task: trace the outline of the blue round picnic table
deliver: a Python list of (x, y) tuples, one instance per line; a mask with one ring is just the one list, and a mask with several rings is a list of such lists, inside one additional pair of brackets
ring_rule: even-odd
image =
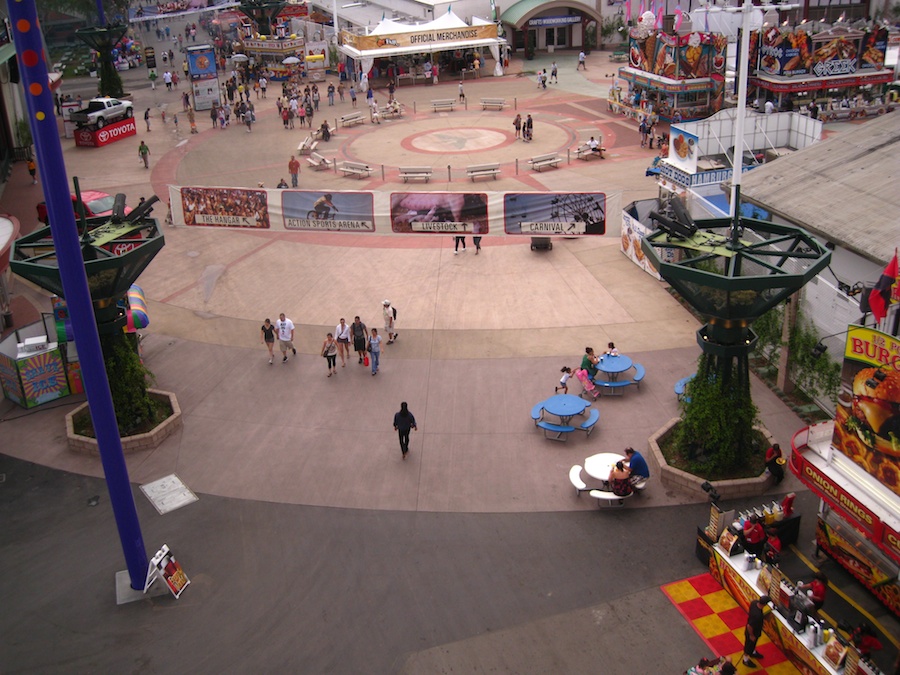
[(567, 424), (572, 417), (577, 414), (581, 414), (586, 408), (590, 406), (590, 402), (583, 399), (581, 397), (569, 394), (558, 394), (546, 400), (542, 404), (544, 411), (560, 418), (563, 424)]
[(597, 365), (598, 370), (608, 375), (611, 381), (617, 380), (618, 375), (628, 370), (633, 367), (633, 361), (630, 357), (620, 354), (615, 356), (609, 355), (602, 355)]

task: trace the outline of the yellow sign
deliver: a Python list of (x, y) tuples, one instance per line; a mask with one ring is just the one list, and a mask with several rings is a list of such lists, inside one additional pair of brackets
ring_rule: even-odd
[(493, 24), (475, 26), (383, 35), (359, 35), (342, 30), (342, 43), (361, 51), (421, 46), (427, 48), (445, 43), (462, 42), (497, 38), (497, 26)]

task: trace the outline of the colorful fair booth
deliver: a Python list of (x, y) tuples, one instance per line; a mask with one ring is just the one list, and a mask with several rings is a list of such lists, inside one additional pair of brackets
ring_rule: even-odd
[[(505, 39), (499, 38), (496, 24), (474, 17), (471, 26), (449, 10), (446, 14), (431, 22), (419, 25), (410, 25), (384, 19), (369, 33), (362, 35), (347, 30), (341, 31), (340, 51), (357, 62), (357, 71), (368, 75), (378, 59), (391, 59), (400, 62), (391, 73), (398, 79), (432, 78), (432, 55), (443, 52), (457, 52), (461, 54), (469, 50), (480, 52), (488, 50), (495, 63), (492, 73), (496, 76), (502, 75), (501, 47), (506, 45)], [(425, 60), (420, 64), (413, 63), (410, 58), (418, 55), (425, 55)]]
[(726, 55), (727, 39), (725, 35), (706, 32), (694, 32), (684, 35), (670, 35), (654, 29), (655, 16), (647, 11), (629, 34), (628, 65), (618, 69), (618, 77), (628, 85), (626, 90), (616, 81), (609, 93), (608, 106), (611, 111), (638, 119), (653, 112), (666, 121), (682, 121), (705, 118), (721, 109), (724, 101)]

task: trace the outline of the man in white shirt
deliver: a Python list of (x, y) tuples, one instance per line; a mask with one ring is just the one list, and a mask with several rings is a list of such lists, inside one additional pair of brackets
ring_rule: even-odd
[(600, 142), (592, 136), (587, 144), (592, 152), (599, 155), (601, 159), (605, 159), (602, 153), (602, 148)]
[(293, 344), (295, 327), (291, 320), (286, 318), (284, 313), (280, 313), (279, 320), (275, 323), (277, 331), (280, 349), (283, 355), (283, 363), (287, 362), (287, 352), (289, 348), (295, 357), (297, 352)]
[(765, 114), (773, 114), (775, 111), (775, 107), (773, 101), (769, 100), (767, 100), (764, 107), (765, 111)]

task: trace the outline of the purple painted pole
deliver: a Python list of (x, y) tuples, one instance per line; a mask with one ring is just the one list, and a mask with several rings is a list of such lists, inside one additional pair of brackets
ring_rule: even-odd
[(142, 590), (148, 567), (148, 560), (141, 532), (119, 434), (87, 281), (62, 152), (40, 29), (38, 25), (34, 0), (9, 0), (8, 7), (25, 94), (29, 121), (36, 148), (53, 240), (56, 248), (60, 274), (82, 368), (82, 375), (112, 506), (133, 590)]
[(102, 27), (107, 25), (103, 4), (103, 0), (96, 0), (96, 4), (98, 13), (99, 24), (98, 25)]

